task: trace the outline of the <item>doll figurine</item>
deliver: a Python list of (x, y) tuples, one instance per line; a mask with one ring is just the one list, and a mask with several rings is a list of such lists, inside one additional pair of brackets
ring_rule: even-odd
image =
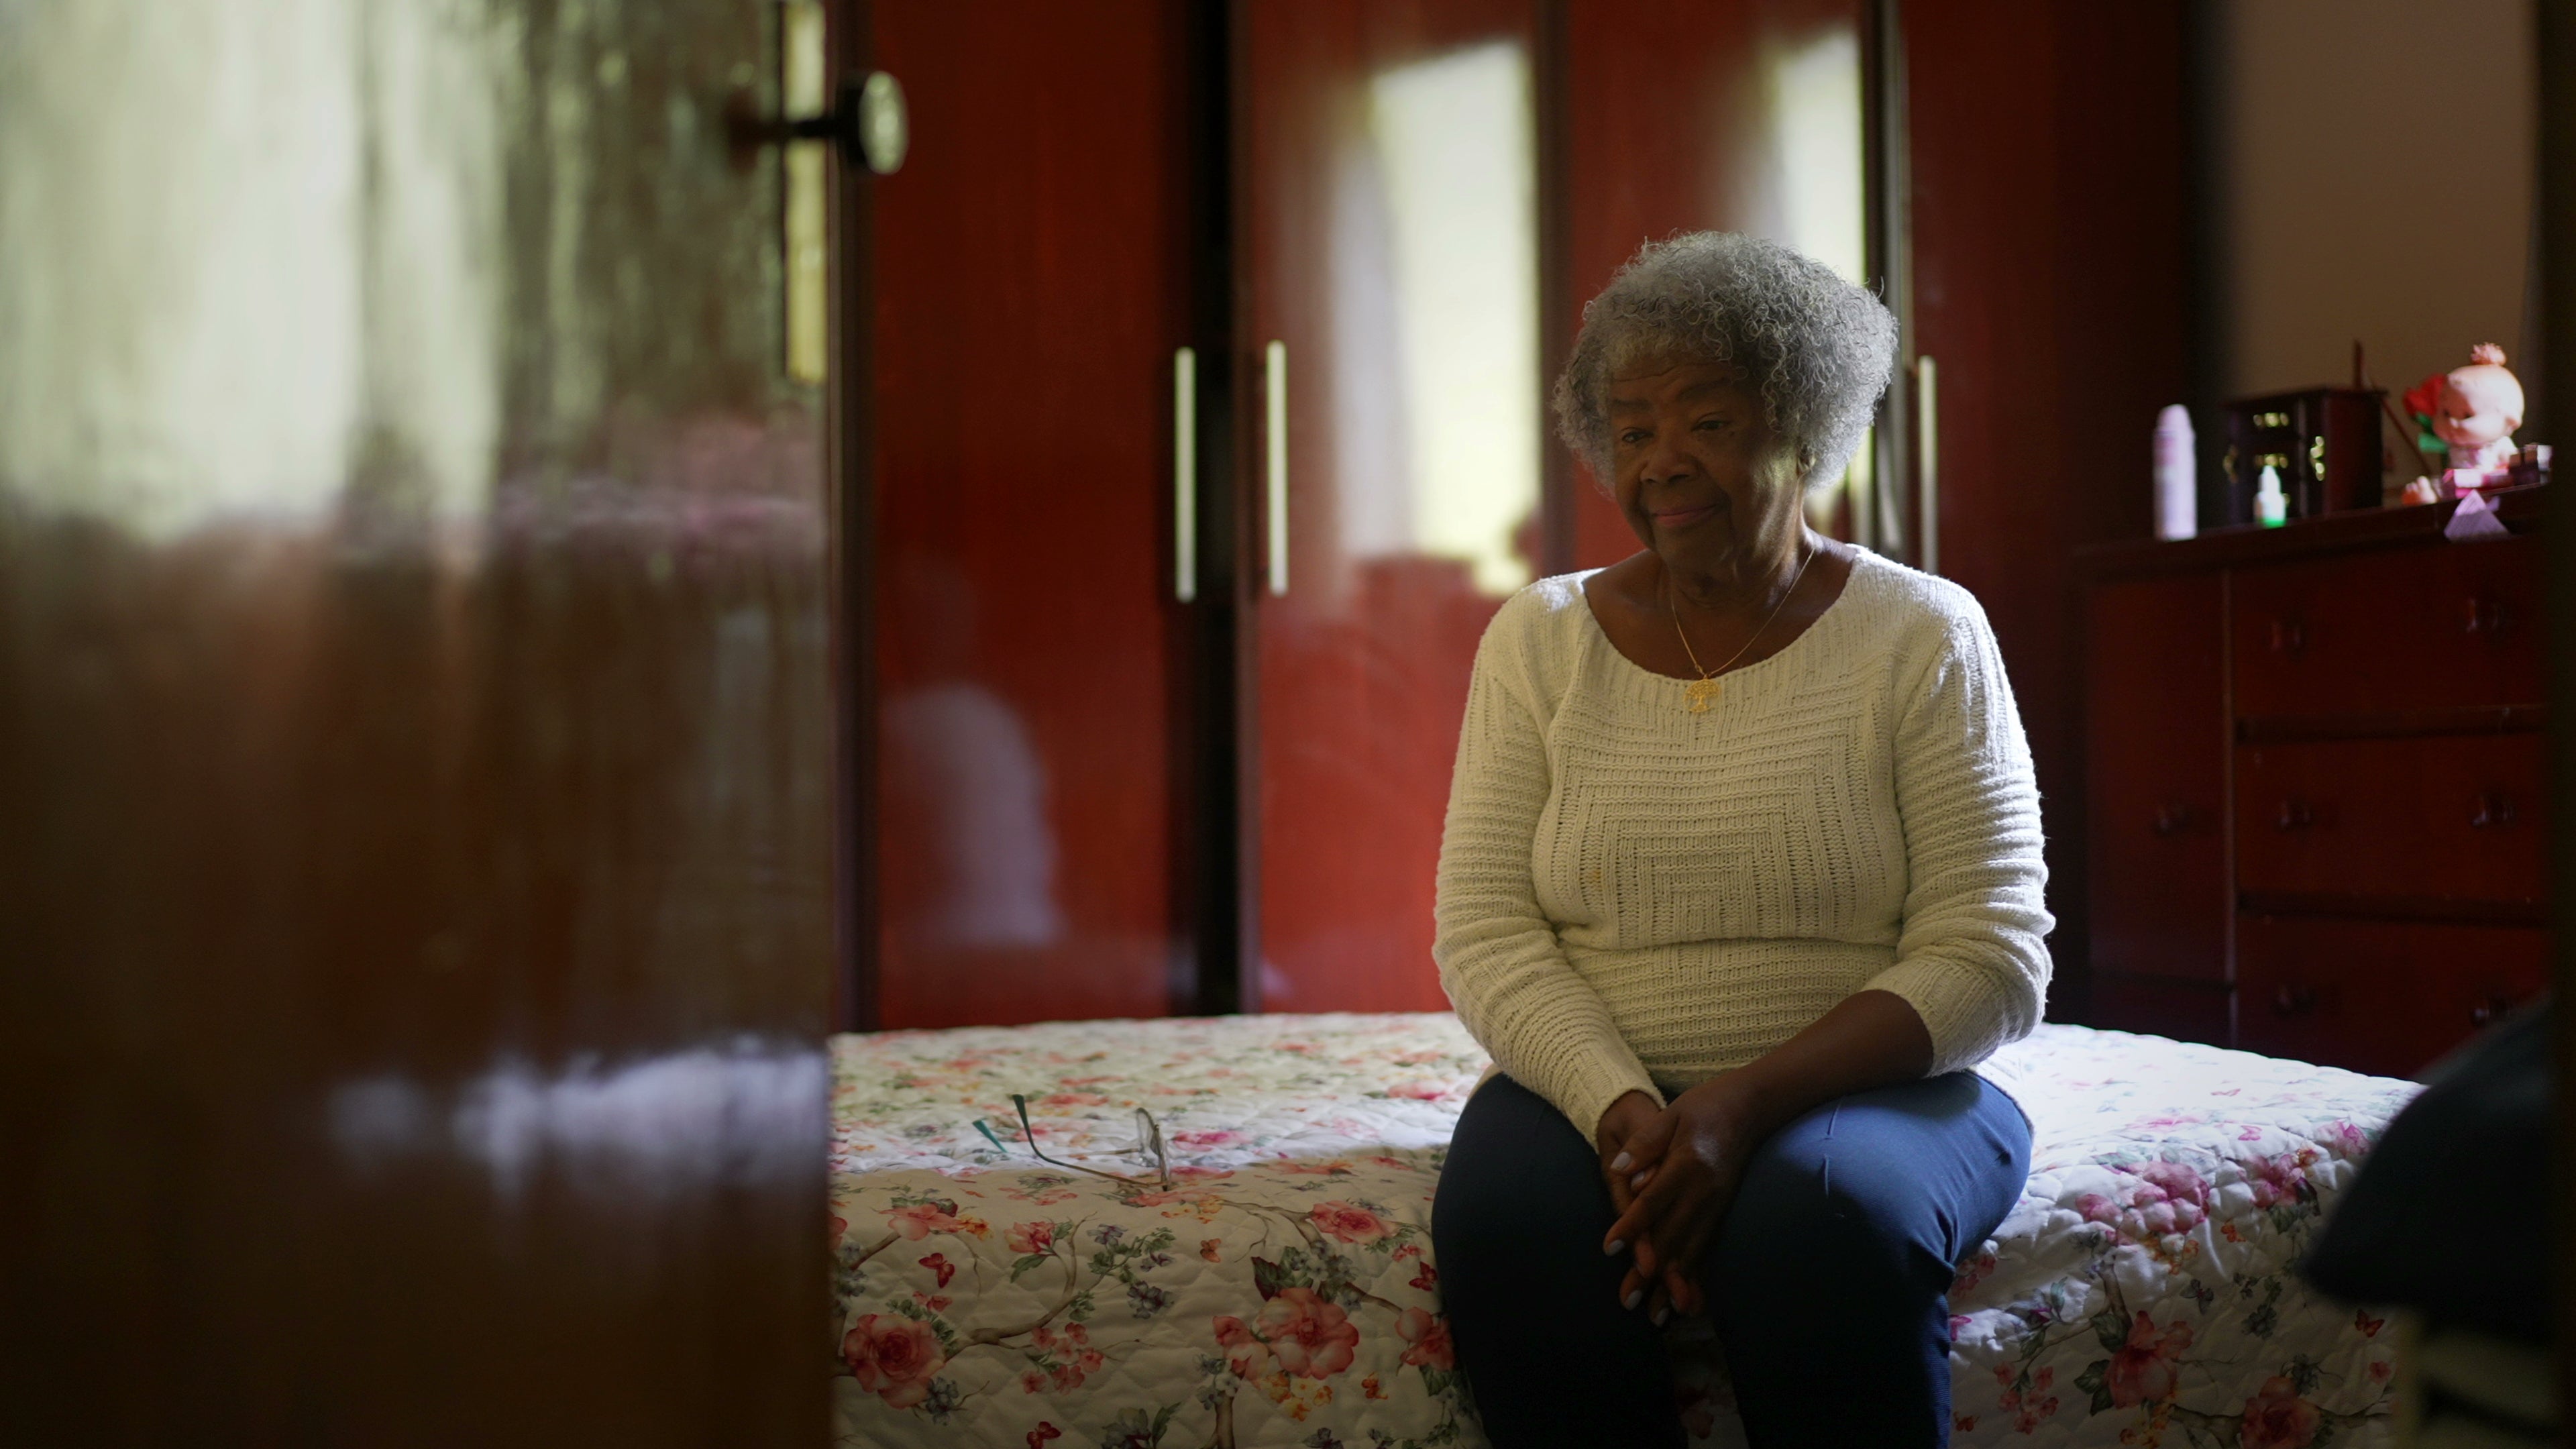
[(2487, 472), (2505, 468), (2516, 455), (2511, 435), (2521, 424), (2526, 402), (2520, 383), (2506, 367), (2503, 349), (2488, 342), (2474, 347), (2470, 364), (2426, 379), (2406, 395), (2406, 403), (2432, 436), (2447, 448), (2449, 469)]
[[(2481, 491), (2504, 486), (2517, 453), (2511, 435), (2521, 424), (2526, 401), (2520, 383), (2506, 367), (2503, 349), (2487, 342), (2473, 347), (2471, 363), (2447, 373), (2432, 375), (2406, 394), (2405, 402), (2427, 434), (2422, 444), (2440, 443), (2447, 451), (2448, 466), (2442, 477), (2443, 493)], [(2433, 492), (2431, 479), (2419, 479), (2407, 492), (2405, 501), (2415, 502), (2417, 492)]]

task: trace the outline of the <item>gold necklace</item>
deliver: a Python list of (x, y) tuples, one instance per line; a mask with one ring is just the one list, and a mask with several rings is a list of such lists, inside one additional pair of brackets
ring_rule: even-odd
[(1710, 702), (1720, 695), (1723, 687), (1715, 676), (1726, 671), (1756, 643), (1793, 595), (1820, 548), (1810, 550), (1793, 576), (1791, 584), (1743, 646), (1713, 671), (1701, 666), (1679, 619), (1676, 594), (1668, 569), (1665, 577), (1668, 611), (1675, 625), (1677, 635), (1693, 668), (1699, 673), (1700, 678), (1685, 683), (1685, 694), (1690, 713), (1706, 714)]

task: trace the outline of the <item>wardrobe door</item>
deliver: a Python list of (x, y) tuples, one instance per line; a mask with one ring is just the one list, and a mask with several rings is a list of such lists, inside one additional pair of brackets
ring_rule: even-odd
[(874, 5), (875, 65), (900, 77), (910, 100), (911, 148), (902, 170), (875, 182), (875, 366), (880, 773), (878, 1025), (893, 1027), (1161, 1014), (1172, 1008), (1176, 962), (1177, 656), (1184, 639), (1172, 557), (1175, 348), (1188, 341), (1188, 206), (1183, 126), (1186, 6), (1179, 0), (1094, 0), (1079, 6), (1016, 0), (970, 5)]
[[(1919, 368), (1901, 378), (1918, 410), (1929, 402), (1937, 445), (1937, 571), (1976, 594), (1995, 631), (2027, 734), (2051, 840), (2086, 838), (2082, 545), (2150, 535), (2151, 437), (2160, 406), (2190, 398), (2187, 156), (2186, 5), (2061, 5), (2042, 0), (1907, 0), (1902, 20), (1910, 137), (1913, 334), (1900, 340), (1900, 357), (1936, 361), (1928, 387)], [(2088, 895), (2082, 852), (2053, 849), (2048, 902), (2057, 919), (2052, 1015), (2084, 1020)]]
[[(1735, 230), (1778, 240), (1856, 280), (1877, 285), (1865, 261), (1864, 48), (1868, 6), (1861, 0), (1765, 0), (1714, 7), (1699, 0), (1585, 0), (1562, 10), (1560, 343), (1546, 363), (1558, 367), (1580, 324), (1582, 308), (1644, 242), (1698, 229)], [(1637, 551), (1641, 545), (1616, 507), (1580, 464), (1573, 464), (1567, 518), (1572, 566), (1601, 567)], [(1811, 520), (1834, 536), (1869, 541), (1870, 454), (1864, 447), (1847, 482), (1819, 490), (1809, 498)]]
[(1247, 0), (1236, 10), (1241, 495), (1260, 543), (1250, 590), (1248, 752), (1257, 894), (1245, 1004), (1291, 1011), (1437, 1009), (1446, 1005), (1430, 954), (1434, 873), (1452, 760), (1475, 645), (1498, 603), (1534, 575), (1542, 468), (1535, 90), (1538, 5), (1529, 0)]

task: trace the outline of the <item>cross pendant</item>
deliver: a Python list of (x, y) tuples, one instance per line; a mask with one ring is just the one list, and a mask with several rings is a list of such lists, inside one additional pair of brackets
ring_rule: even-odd
[(1696, 714), (1706, 714), (1710, 702), (1719, 696), (1723, 685), (1715, 678), (1703, 678), (1685, 682), (1685, 691), (1689, 712)]

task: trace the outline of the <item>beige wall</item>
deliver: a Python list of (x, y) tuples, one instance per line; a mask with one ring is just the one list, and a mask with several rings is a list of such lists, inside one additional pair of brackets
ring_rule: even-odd
[(2374, 380), (2395, 394), (2428, 372), (2464, 363), (2471, 344), (2492, 340), (2524, 360), (2526, 263), (2531, 231), (2535, 78), (2530, 0), (2221, 0), (2215, 30), (2215, 198), (2220, 204), (2216, 254), (2222, 308), (2219, 380), (2228, 397), (2347, 381), (2351, 340), (2365, 342)]

